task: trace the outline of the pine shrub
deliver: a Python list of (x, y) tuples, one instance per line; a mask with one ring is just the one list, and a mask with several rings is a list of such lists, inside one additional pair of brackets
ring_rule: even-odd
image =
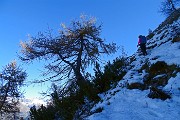
[(98, 63), (96, 66), (94, 70), (95, 70), (95, 77), (93, 81), (94, 83), (94, 87), (95, 85), (98, 91), (98, 93), (101, 93), (106, 91), (110, 89), (111, 88), (116, 86), (119, 80), (121, 80), (126, 73), (126, 68), (128, 64), (127, 59), (123, 57), (120, 58), (116, 58), (113, 62), (114, 63), (109, 62), (105, 65), (104, 70), (104, 71), (103, 73), (100, 69), (100, 65)]

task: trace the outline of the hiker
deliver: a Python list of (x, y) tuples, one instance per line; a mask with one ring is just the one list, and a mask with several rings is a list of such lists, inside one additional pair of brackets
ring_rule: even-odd
[(143, 55), (147, 55), (146, 48), (146, 41), (147, 41), (145, 36), (139, 35), (139, 37), (137, 38), (139, 38), (137, 47), (140, 46), (141, 50), (143, 54)]

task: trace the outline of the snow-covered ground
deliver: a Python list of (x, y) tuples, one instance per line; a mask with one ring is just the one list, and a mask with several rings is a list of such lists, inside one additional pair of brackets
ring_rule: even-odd
[[(95, 107), (102, 107), (105, 109), (100, 113), (98, 113), (93, 115), (89, 117), (89, 120), (179, 120), (180, 114), (180, 101), (179, 97), (174, 97), (171, 99), (170, 99), (163, 101), (159, 99), (151, 99), (147, 97), (147, 95), (149, 91), (147, 89), (146, 91), (134, 90), (121, 89), (120, 93), (119, 91), (115, 96), (114, 95), (111, 99), (107, 100), (101, 104), (99, 104)], [(179, 74), (179, 78), (180, 80), (180, 76)]]
[[(87, 120), (180, 120), (180, 72), (176, 76), (170, 78), (167, 85), (162, 89), (171, 92), (171, 99), (166, 99), (165, 101), (158, 99), (152, 99), (147, 96), (150, 90), (141, 91), (137, 89), (129, 90), (121, 86), (127, 83), (142, 82), (143, 78), (147, 73), (144, 70), (141, 74), (137, 71), (142, 67), (142, 63), (145, 63), (145, 61), (149, 61), (152, 64), (158, 61), (165, 61), (168, 65), (177, 64), (180, 68), (180, 42), (172, 43), (171, 38), (173, 33), (172, 27), (178, 23), (180, 23), (180, 19), (175, 23), (167, 27), (160, 33), (155, 33), (152, 39), (148, 40), (147, 47), (152, 48), (147, 50), (148, 54), (147, 56), (141, 56), (138, 52), (134, 54), (135, 60), (130, 65), (133, 66), (119, 83), (119, 85), (114, 89), (110, 90), (106, 93), (100, 95), (103, 101), (95, 105), (92, 111), (98, 108), (103, 108), (103, 111), (99, 113), (96, 113), (88, 117)], [(166, 36), (163, 39), (162, 36)], [(155, 46), (153, 48), (150, 46)]]

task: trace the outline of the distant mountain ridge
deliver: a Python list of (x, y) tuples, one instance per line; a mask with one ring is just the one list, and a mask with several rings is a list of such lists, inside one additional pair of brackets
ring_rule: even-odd
[(19, 108), (20, 112), (18, 113), (19, 112), (15, 113), (9, 113), (0, 115), (0, 120), (20, 120), (18, 119), (23, 118), (23, 120), (28, 120), (29, 116), (29, 111), (31, 107), (35, 105), (36, 106), (38, 107), (39, 106), (43, 104), (44, 105), (46, 105), (46, 103), (42, 100), (39, 98), (30, 98), (32, 99), (28, 98), (30, 99), (26, 98), (24, 98), (20, 100), (18, 105), (17, 107)]

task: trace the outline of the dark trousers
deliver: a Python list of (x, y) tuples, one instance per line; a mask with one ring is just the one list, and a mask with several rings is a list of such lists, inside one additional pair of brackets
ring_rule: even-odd
[(140, 45), (141, 50), (143, 54), (143, 55), (147, 55), (146, 49), (146, 45), (147, 44), (143, 43), (141, 44)]

